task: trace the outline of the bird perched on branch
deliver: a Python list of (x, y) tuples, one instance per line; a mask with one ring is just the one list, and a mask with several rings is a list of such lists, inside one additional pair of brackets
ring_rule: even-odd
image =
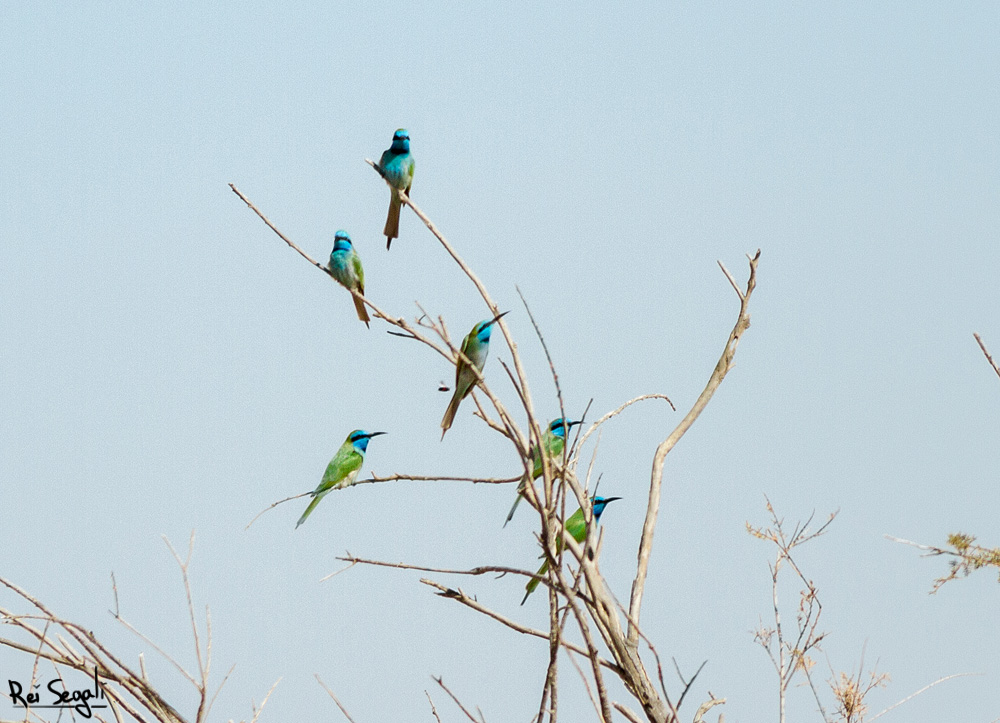
[[(509, 312), (503, 312), (492, 319), (479, 322), (473, 328), (464, 338), (461, 347), (461, 352), (481, 373), (487, 359), (492, 325)], [(452, 425), (454, 417), (461, 402), (471, 391), (477, 382), (477, 376), (465, 359), (459, 357), (456, 363), (456, 378), (454, 392), (441, 423), (443, 439), (445, 433)]]
[[(364, 284), (364, 272), (360, 258), (354, 248), (348, 232), (339, 229), (335, 235), (335, 243), (329, 259), (329, 271), (336, 280), (347, 289), (356, 291), (363, 296), (365, 291)], [(369, 326), (370, 317), (363, 301), (352, 294), (353, 299), (359, 319)]]
[[(578, 421), (566, 421), (561, 417), (551, 421), (542, 437), (541, 447), (545, 452), (547, 459), (555, 460), (561, 457), (564, 450), (567, 431), (573, 426), (582, 423)], [(523, 492), (529, 481), (527, 472), (518, 484), (516, 499), (507, 516), (504, 526), (511, 520), (523, 496)], [(536, 479), (542, 475), (543, 471), (542, 459), (537, 447), (532, 447), (531, 452), (533, 463), (532, 480)]]
[(394, 134), (390, 148), (382, 153), (379, 163), (379, 171), (391, 188), (391, 199), (384, 231), (387, 241), (387, 249), (390, 249), (392, 239), (398, 237), (399, 219), (401, 202), (398, 191), (402, 190), (409, 194), (413, 179), (415, 163), (410, 151), (410, 141), (409, 132), (405, 129), (397, 129)]
[[(565, 528), (576, 542), (583, 543), (586, 538), (587, 530), (583, 511), (581, 507), (565, 521)], [(611, 497), (605, 498), (596, 496), (591, 498), (594, 524), (596, 527), (607, 504), (613, 501), (621, 499), (620, 497)], [(549, 569), (547, 560), (545, 560), (536, 574), (537, 576), (528, 581), (526, 588), (526, 593), (520, 605), (523, 605), (527, 598), (539, 585), (539, 577), (544, 576)], [(556, 551), (562, 551), (563, 541), (561, 535), (556, 541)]]
[(296, 524), (296, 529), (304, 522), (324, 496), (332, 490), (354, 485), (364, 460), (364, 456), (370, 439), (375, 436), (386, 434), (385, 432), (369, 432), (362, 430), (354, 430), (347, 437), (343, 444), (331, 460), (320, 483), (311, 494), (313, 498)]

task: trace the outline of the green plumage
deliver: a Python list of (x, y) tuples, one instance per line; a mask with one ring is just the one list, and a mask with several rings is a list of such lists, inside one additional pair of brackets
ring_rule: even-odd
[(503, 312), (492, 319), (478, 322), (464, 338), (461, 347), (461, 354), (456, 361), (456, 375), (454, 392), (441, 423), (442, 437), (452, 425), (456, 413), (462, 400), (469, 394), (478, 382), (477, 374), (472, 367), (482, 372), (488, 355), (491, 332), (494, 323), (509, 312)]
[[(577, 543), (584, 543), (587, 533), (587, 528), (583, 510), (580, 508), (564, 521), (564, 528)], [(607, 504), (621, 498), (615, 497), (604, 498), (594, 496), (592, 500), (593, 520), (596, 526), (599, 522), (600, 518)], [(543, 577), (549, 569), (548, 560), (544, 560), (535, 577), (529, 580), (526, 586), (526, 592), (521, 604), (523, 605), (527, 598), (539, 586), (539, 578)], [(557, 554), (563, 550), (563, 538), (561, 534), (555, 542)]]
[(355, 483), (364, 460), (364, 455), (370, 438), (384, 433), (380, 432), (370, 433), (363, 430), (354, 430), (346, 439), (329, 463), (319, 485), (311, 494), (313, 498), (296, 524), (296, 529), (306, 520), (321, 500), (332, 490), (350, 486)]
[[(551, 421), (542, 437), (541, 447), (545, 450), (547, 458), (551, 460), (557, 460), (562, 456), (565, 446), (565, 438), (568, 428), (580, 423), (579, 421), (571, 421), (567, 422), (561, 418)], [(523, 493), (529, 481), (527, 472), (521, 479), (518, 485), (516, 498), (505, 521), (504, 526), (511, 520), (520, 502), (523, 498)], [(543, 473), (542, 458), (537, 447), (532, 447), (531, 452), (533, 461), (532, 480), (539, 478)]]

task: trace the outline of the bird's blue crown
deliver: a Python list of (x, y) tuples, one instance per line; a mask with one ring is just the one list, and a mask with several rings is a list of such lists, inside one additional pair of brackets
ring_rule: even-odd
[(355, 430), (350, 434), (348, 438), (355, 448), (362, 452), (362, 453), (366, 451), (369, 442), (372, 437), (384, 434), (384, 432), (368, 432), (364, 430)]
[(567, 429), (577, 424), (580, 424), (580, 421), (567, 421), (563, 418), (558, 418), (550, 423), (549, 428), (550, 432), (555, 435), (561, 437), (565, 437)]
[(598, 496), (592, 497), (593, 513), (595, 520), (599, 520), (607, 504), (614, 500), (622, 499), (618, 497), (612, 497), (606, 498)]
[(407, 153), (410, 149), (410, 139), (409, 132), (405, 129), (402, 128), (395, 131), (390, 150), (396, 153)]
[(338, 230), (335, 235), (335, 242), (333, 251), (339, 251), (350, 250), (352, 247), (352, 243), (349, 234), (343, 230)]
[(489, 342), (491, 335), (493, 321), (489, 320), (485, 320), (477, 324), (476, 335), (477, 339), (481, 342)]

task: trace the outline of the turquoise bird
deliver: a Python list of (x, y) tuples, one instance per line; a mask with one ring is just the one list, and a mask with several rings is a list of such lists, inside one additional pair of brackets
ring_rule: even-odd
[[(492, 325), (509, 312), (504, 312), (490, 320), (478, 322), (464, 338), (461, 347), (462, 354), (475, 365), (476, 369), (482, 372), (488, 353)], [(452, 425), (454, 417), (462, 400), (469, 394), (477, 382), (476, 374), (464, 359), (459, 358), (456, 364), (456, 381), (453, 395), (441, 423), (443, 439), (445, 433)]]
[(413, 179), (415, 163), (410, 151), (410, 139), (408, 130), (402, 128), (395, 131), (390, 148), (383, 152), (379, 162), (380, 173), (391, 187), (391, 199), (384, 231), (387, 238), (387, 249), (390, 249), (392, 239), (398, 237), (399, 219), (401, 204), (399, 191), (404, 191), (409, 195)]
[[(349, 234), (343, 230), (338, 230), (335, 235), (334, 247), (330, 255), (328, 268), (332, 276), (347, 289), (356, 291), (363, 296), (365, 291), (364, 282), (364, 273), (361, 261), (353, 246)], [(370, 328), (369, 322), (370, 318), (363, 301), (352, 295), (358, 316)]]
[(310, 503), (296, 524), (296, 529), (304, 522), (324, 496), (332, 490), (347, 487), (354, 484), (364, 460), (364, 456), (370, 439), (375, 436), (386, 434), (385, 432), (369, 432), (362, 430), (354, 430), (348, 436), (329, 464), (321, 481), (315, 490), (310, 493), (314, 499)]
[[(565, 445), (565, 439), (568, 429), (575, 425), (580, 424), (580, 421), (566, 421), (561, 417), (551, 421), (542, 437), (541, 447), (545, 451), (547, 459), (554, 460), (561, 458)], [(527, 472), (518, 484), (517, 496), (504, 524), (504, 528), (512, 518), (518, 505), (523, 497), (523, 492), (529, 481)], [(539, 478), (543, 472), (542, 458), (537, 447), (532, 447), (531, 452), (533, 463), (532, 480)]]
[[(581, 507), (565, 521), (565, 528), (575, 541), (582, 544), (586, 538), (587, 532), (583, 511)], [(599, 523), (600, 518), (607, 504), (613, 501), (621, 499), (620, 497), (613, 497), (605, 498), (597, 496), (591, 498), (593, 513), (593, 519), (595, 526)], [(535, 575), (539, 576), (529, 580), (526, 586), (526, 593), (520, 604), (523, 605), (527, 598), (539, 585), (539, 578), (545, 575), (548, 570), (548, 561), (545, 560)], [(556, 542), (556, 549), (561, 552), (563, 545), (562, 536)]]

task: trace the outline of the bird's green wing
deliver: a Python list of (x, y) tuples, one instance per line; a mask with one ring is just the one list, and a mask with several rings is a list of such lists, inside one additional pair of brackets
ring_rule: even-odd
[(571, 517), (566, 520), (565, 527), (576, 542), (582, 543), (586, 537), (586, 525), (583, 510), (579, 508)]
[(354, 271), (358, 281), (358, 292), (363, 295), (365, 287), (363, 267), (360, 258), (357, 254), (354, 254), (352, 258), (352, 263)]
[(330, 462), (320, 484), (317, 488), (316, 493), (333, 488), (349, 477), (357, 473), (363, 463), (363, 457), (350, 442), (346, 442)]

